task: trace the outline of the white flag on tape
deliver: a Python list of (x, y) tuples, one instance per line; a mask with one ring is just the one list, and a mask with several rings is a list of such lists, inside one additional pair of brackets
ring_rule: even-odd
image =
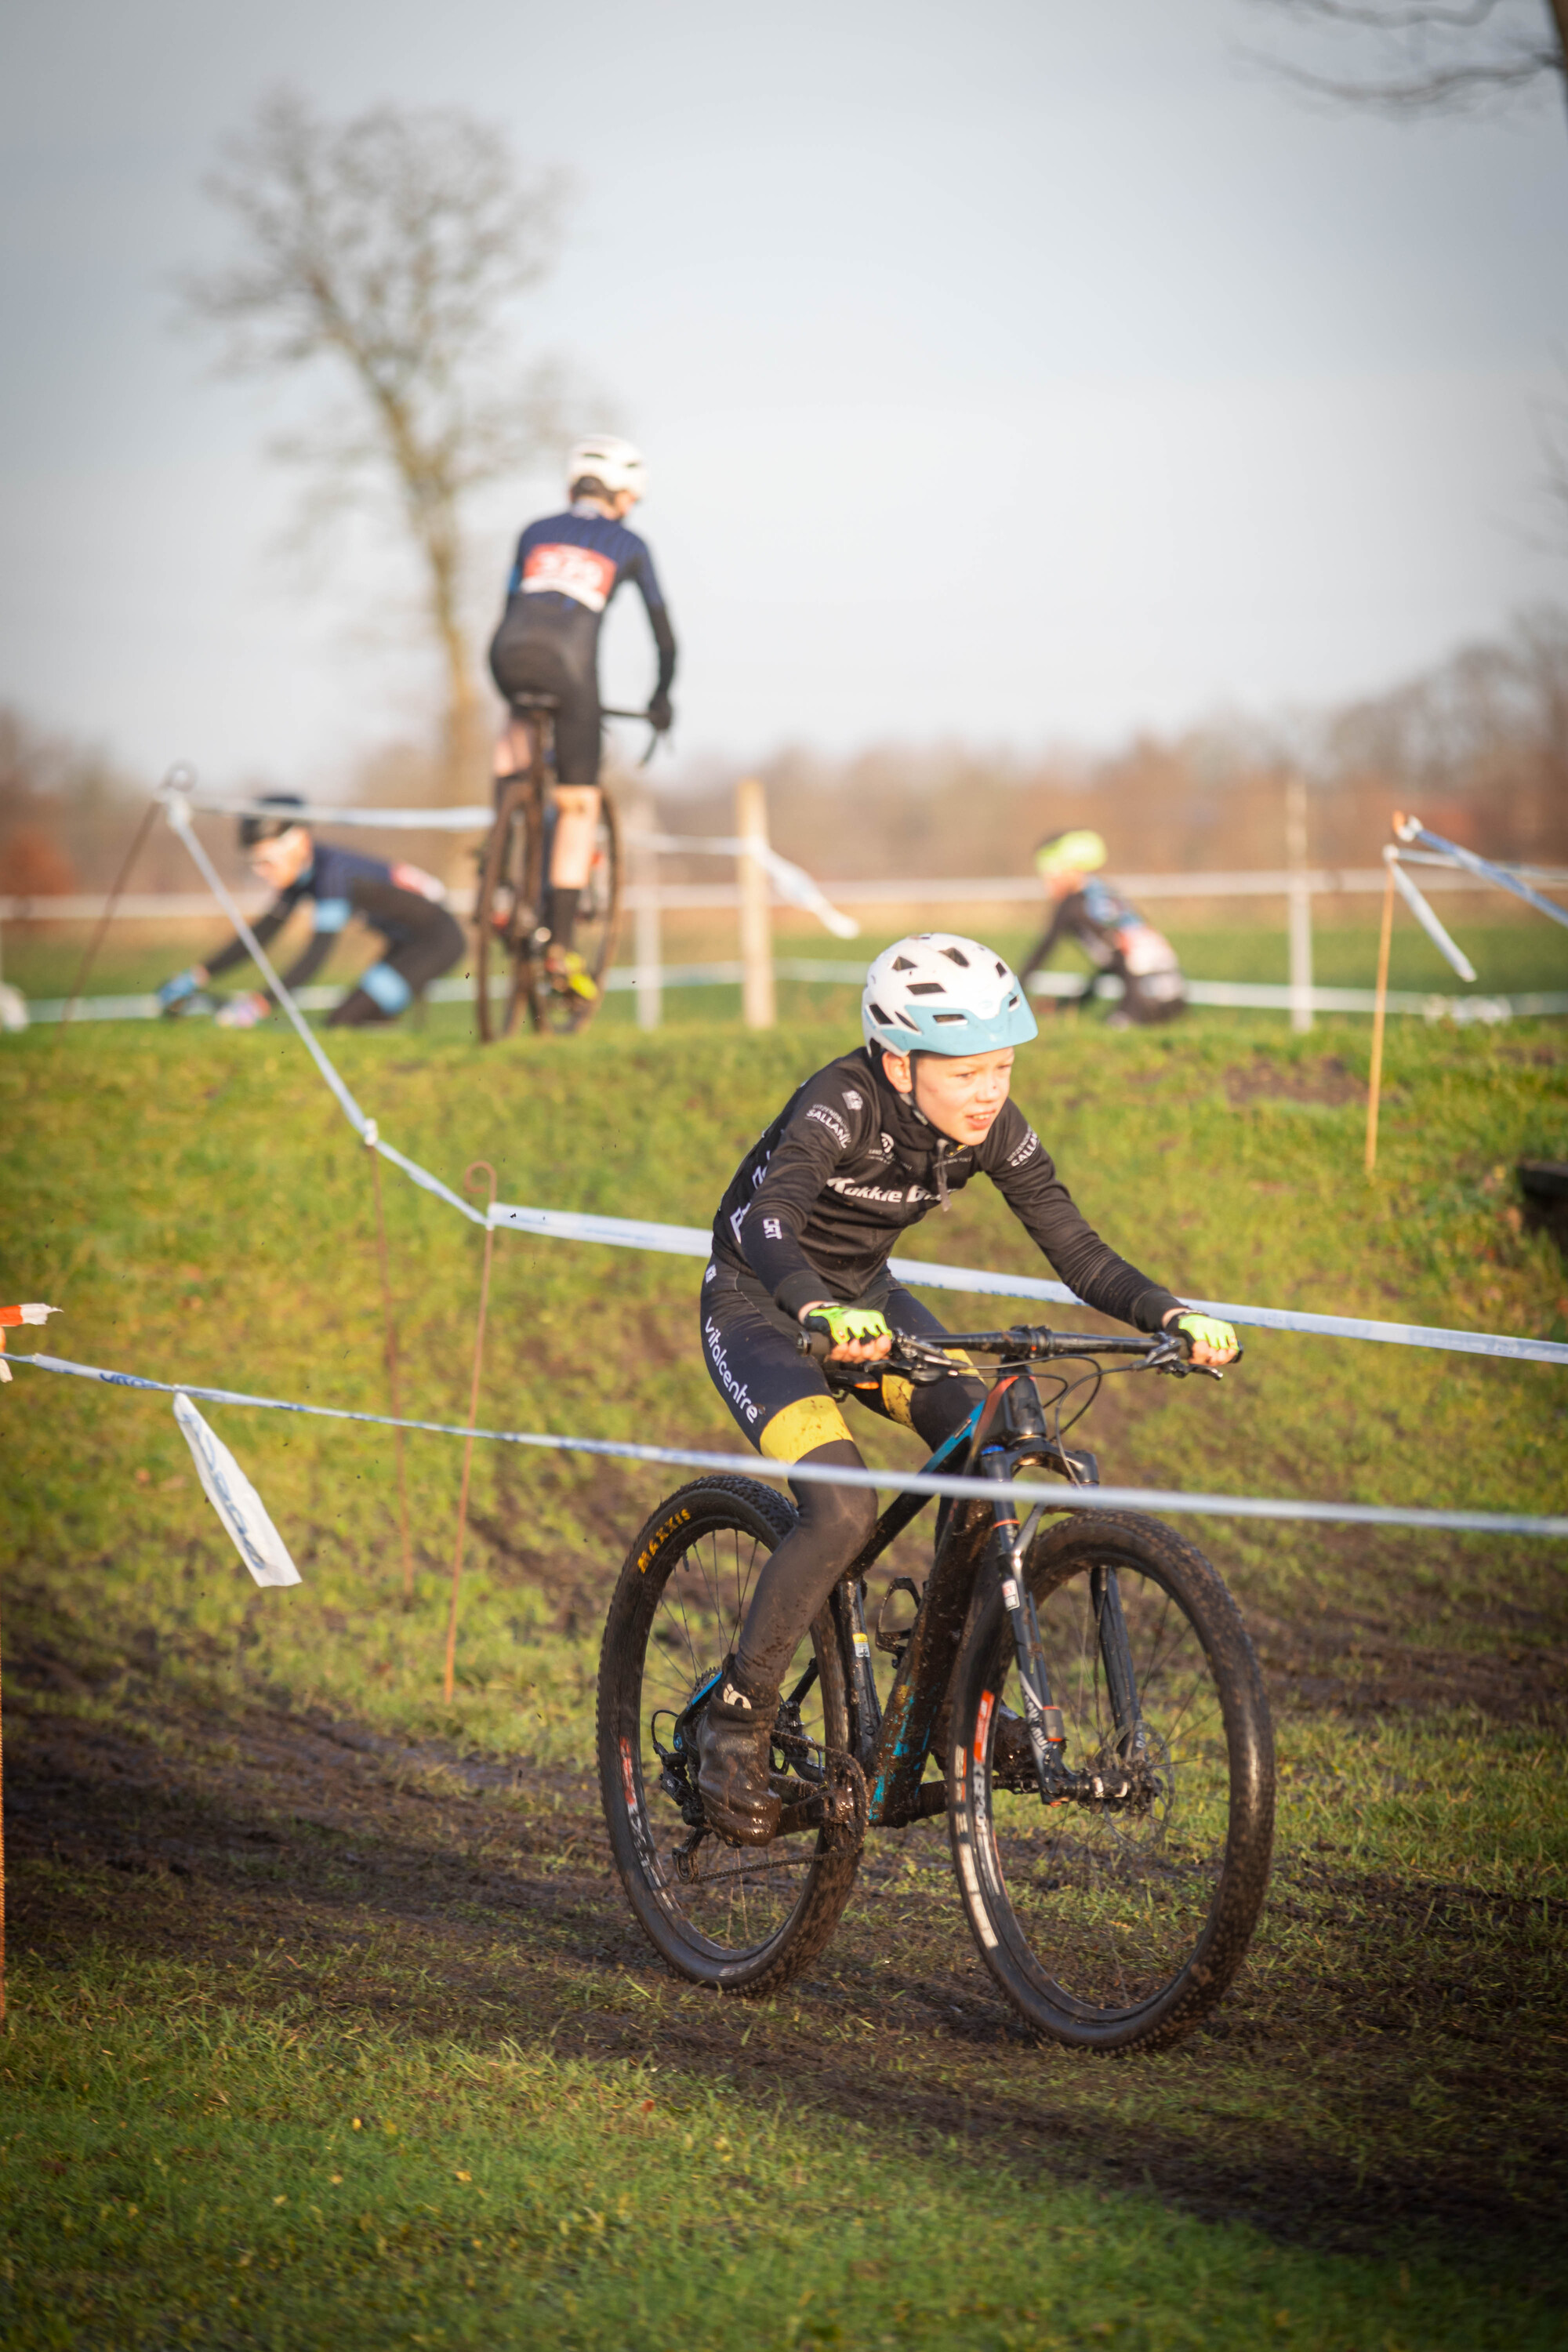
[(182, 1392), (174, 1396), (174, 1413), (188, 1442), (203, 1487), (255, 1581), (261, 1587), (285, 1587), (300, 1583), (300, 1577), (258, 1494), (242, 1472), (230, 1451), (216, 1435), (189, 1398)]

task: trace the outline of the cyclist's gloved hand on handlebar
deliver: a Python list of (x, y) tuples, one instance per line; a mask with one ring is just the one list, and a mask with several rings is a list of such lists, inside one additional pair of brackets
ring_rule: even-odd
[(1213, 1317), (1194, 1312), (1177, 1312), (1165, 1318), (1166, 1327), (1172, 1326), (1187, 1339), (1192, 1361), (1198, 1365), (1216, 1369), (1239, 1358), (1242, 1352), (1235, 1329), (1229, 1324)]
[(659, 690), (653, 696), (647, 707), (647, 718), (656, 731), (661, 734), (669, 730), (673, 723), (673, 710), (668, 693)]
[(827, 1355), (828, 1361), (858, 1363), (874, 1362), (887, 1356), (892, 1346), (892, 1334), (885, 1318), (878, 1310), (845, 1306), (831, 1302), (816, 1302), (802, 1309), (799, 1318), (804, 1329), (824, 1333), (834, 1342)]

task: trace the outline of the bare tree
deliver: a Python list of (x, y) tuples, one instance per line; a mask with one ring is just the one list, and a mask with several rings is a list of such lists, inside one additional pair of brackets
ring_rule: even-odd
[(1568, 79), (1568, 0), (1464, 0), (1445, 6), (1440, 0), (1251, 0), (1310, 30), (1342, 36), (1358, 62), (1347, 75), (1326, 72), (1275, 55), (1252, 56), (1270, 70), (1322, 97), (1396, 115), (1434, 115), (1497, 107), (1548, 84), (1562, 89)]
[(185, 317), (223, 333), (225, 370), (244, 375), (314, 375), (332, 398), (316, 428), (274, 444), (274, 451), (308, 473), (307, 514), (317, 520), (354, 502), (391, 509), (422, 568), (424, 610), (446, 677), (446, 788), (457, 798), (470, 782), (480, 722), (473, 658), (464, 621), (465, 511), (471, 493), (518, 469), (555, 428), (554, 371), (547, 362), (524, 369), (513, 356), (507, 330), (514, 299), (547, 272), (556, 249), (563, 183), (556, 173), (521, 178), (503, 131), (456, 110), (411, 110), (383, 104), (341, 124), (321, 120), (299, 92), (282, 88), (262, 100), (247, 130), (228, 142), (205, 189), (238, 226), (238, 251), (228, 266), (185, 279), (182, 290)]

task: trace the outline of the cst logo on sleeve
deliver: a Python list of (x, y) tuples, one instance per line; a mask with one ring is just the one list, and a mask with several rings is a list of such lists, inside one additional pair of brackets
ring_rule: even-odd
[(773, 1240), (782, 1240), (782, 1224), (779, 1219), (769, 1217), (763, 1217), (763, 1231), (765, 1237)]

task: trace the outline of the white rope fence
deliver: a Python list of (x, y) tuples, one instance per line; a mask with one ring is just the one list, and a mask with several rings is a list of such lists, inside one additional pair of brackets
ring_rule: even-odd
[(1006, 1500), (1067, 1511), (1137, 1509), (1183, 1515), (1269, 1520), (1287, 1520), (1568, 1538), (1568, 1516), (1533, 1516), (1479, 1511), (1431, 1509), (1130, 1487), (1047, 1486), (1037, 1482), (1002, 1482), (958, 1474), (912, 1473), (891, 1467), (852, 1468), (806, 1462), (783, 1463), (763, 1456), (536, 1432), (500, 1431), (377, 1414), (268, 1397), (192, 1383), (166, 1382), (37, 1353), (9, 1356), (9, 1363), (87, 1380), (111, 1387), (455, 1438), (760, 1477), (988, 1501)]

